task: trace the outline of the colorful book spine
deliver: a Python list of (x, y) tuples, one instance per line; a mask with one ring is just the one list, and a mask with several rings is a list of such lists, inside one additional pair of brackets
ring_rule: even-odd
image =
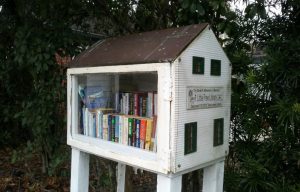
[(147, 115), (145, 116), (149, 117), (152, 117), (153, 115), (153, 92), (148, 92), (147, 103), (147, 108), (146, 106)]
[(135, 146), (136, 144), (136, 120), (137, 119), (133, 118), (132, 129), (132, 137), (131, 135), (132, 141), (131, 146)]
[(156, 151), (156, 130), (157, 120), (157, 116), (153, 116), (153, 122), (152, 129), (151, 138), (150, 151)]
[(107, 114), (103, 114), (103, 134), (102, 138), (105, 140), (108, 140), (108, 115)]
[(119, 116), (117, 115), (114, 116), (115, 122), (115, 132), (114, 137), (115, 135), (114, 141), (118, 143), (119, 141)]
[(146, 132), (147, 124), (147, 120), (145, 119), (141, 119), (140, 124), (140, 148), (144, 149), (145, 147)]
[(92, 137), (96, 137), (97, 125), (97, 117), (96, 113), (92, 113), (92, 118), (93, 122), (92, 127)]
[(128, 115), (134, 115), (134, 98), (132, 93), (130, 93), (128, 94), (129, 100), (129, 104)]
[(150, 150), (151, 141), (152, 127), (153, 121), (152, 119), (148, 119), (147, 121), (146, 132), (145, 144), (145, 148), (146, 150)]
[(128, 117), (124, 116), (123, 120), (123, 124), (124, 132), (123, 130), (122, 140), (124, 145), (128, 145)]
[(121, 115), (118, 116), (119, 118), (118, 117), (119, 121), (119, 143), (123, 143), (123, 138), (122, 137), (124, 129), (123, 126), (124, 126), (123, 121), (124, 117)]
[(98, 128), (97, 134), (97, 138), (103, 139), (103, 120), (102, 122), (103, 115), (102, 111), (97, 111), (98, 125), (97, 130)]
[(142, 97), (142, 109), (141, 107), (142, 112), (141, 116), (145, 117), (146, 115), (147, 117), (147, 97)]
[(113, 141), (114, 143), (115, 139), (115, 129), (116, 123), (115, 116), (114, 115), (110, 115), (111, 117), (111, 131), (110, 129), (111, 136), (110, 141)]
[(125, 93), (125, 114), (128, 115), (129, 113), (129, 93)]
[(135, 124), (136, 122), (136, 133), (135, 137), (136, 137), (135, 147), (141, 148), (140, 147), (140, 124), (141, 120), (140, 119), (136, 119)]
[(133, 118), (128, 118), (128, 145), (131, 146), (132, 146), (132, 137), (133, 123)]
[(157, 138), (156, 132), (157, 120), (157, 92), (122, 92), (114, 94), (115, 104), (114, 102), (115, 109), (107, 108), (89, 108), (83, 105), (83, 106), (79, 112), (79, 126), (78, 132), (87, 136), (99, 138), (105, 140), (123, 144), (156, 152)]
[(143, 98), (140, 94), (138, 98), (139, 106), (139, 116), (142, 116), (142, 108), (143, 102)]
[(139, 115), (139, 98), (138, 93), (134, 93), (134, 115)]
[(111, 131), (111, 121), (112, 123), (111, 118), (111, 114), (108, 114), (107, 118), (108, 117), (107, 121), (108, 123), (108, 130), (107, 128), (108, 132), (108, 141), (111, 141), (111, 136), (112, 138)]

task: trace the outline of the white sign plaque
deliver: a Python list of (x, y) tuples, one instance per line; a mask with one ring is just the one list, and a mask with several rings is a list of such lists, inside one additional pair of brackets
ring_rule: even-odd
[(187, 87), (187, 109), (198, 109), (213, 108), (222, 107), (223, 105), (224, 93), (223, 88), (219, 87)]

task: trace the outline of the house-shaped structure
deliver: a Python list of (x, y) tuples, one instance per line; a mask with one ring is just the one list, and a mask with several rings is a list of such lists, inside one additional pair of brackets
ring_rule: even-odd
[(135, 34), (119, 37), (109, 38), (98, 42), (82, 53), (72, 61), (68, 70), (68, 143), (72, 148), (82, 152), (99, 156), (128, 165), (140, 168), (164, 175), (172, 175), (181, 174), (223, 161), (228, 151), (229, 126), (230, 122), (231, 64), (210, 27), (208, 24), (198, 24), (188, 26)]

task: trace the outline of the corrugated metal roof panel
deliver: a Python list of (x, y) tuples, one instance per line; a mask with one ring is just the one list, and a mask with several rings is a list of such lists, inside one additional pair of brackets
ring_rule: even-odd
[(174, 61), (187, 46), (205, 29), (208, 24), (204, 23), (202, 24), (191, 25), (183, 27), (160, 30), (135, 34), (119, 37), (105, 39), (96, 43), (78, 56), (71, 62), (70, 67), (92, 67), (99, 66), (122, 65), (133, 64), (152, 63), (169, 62)]

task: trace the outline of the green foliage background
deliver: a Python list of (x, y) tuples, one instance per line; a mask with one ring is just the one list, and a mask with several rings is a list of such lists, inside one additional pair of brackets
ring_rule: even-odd
[[(204, 22), (208, 22), (217, 36), (226, 33), (224, 37), (219, 39), (233, 65), (231, 131), (230, 152), (226, 160), (225, 181), (225, 191), (300, 191), (300, 106), (299, 102), (300, 52), (299, 22), (300, 4), (299, 0), (266, 0), (244, 1), (247, 5), (244, 12), (232, 10), (230, 4), (236, 2), (228, 0), (213, 0), (209, 1), (199, 0), (124, 0), (120, 1), (108, 0), (77, 0), (67, 1), (31, 0), (27, 1), (13, 0), (0, 0), (0, 120), (1, 125), (0, 146), (26, 147), (15, 151), (15, 159), (26, 158), (23, 154), (31, 152), (39, 153), (43, 161), (42, 171), (53, 176), (58, 166), (69, 158), (69, 153), (65, 153), (66, 127), (65, 114), (66, 110), (65, 67), (57, 64), (55, 54), (66, 56), (74, 56), (99, 39), (113, 36)], [(262, 49), (264, 54), (261, 62), (257, 63), (253, 62), (252, 55), (258, 49)], [(270, 14), (267, 9), (276, 6), (280, 6), (281, 14)]]

